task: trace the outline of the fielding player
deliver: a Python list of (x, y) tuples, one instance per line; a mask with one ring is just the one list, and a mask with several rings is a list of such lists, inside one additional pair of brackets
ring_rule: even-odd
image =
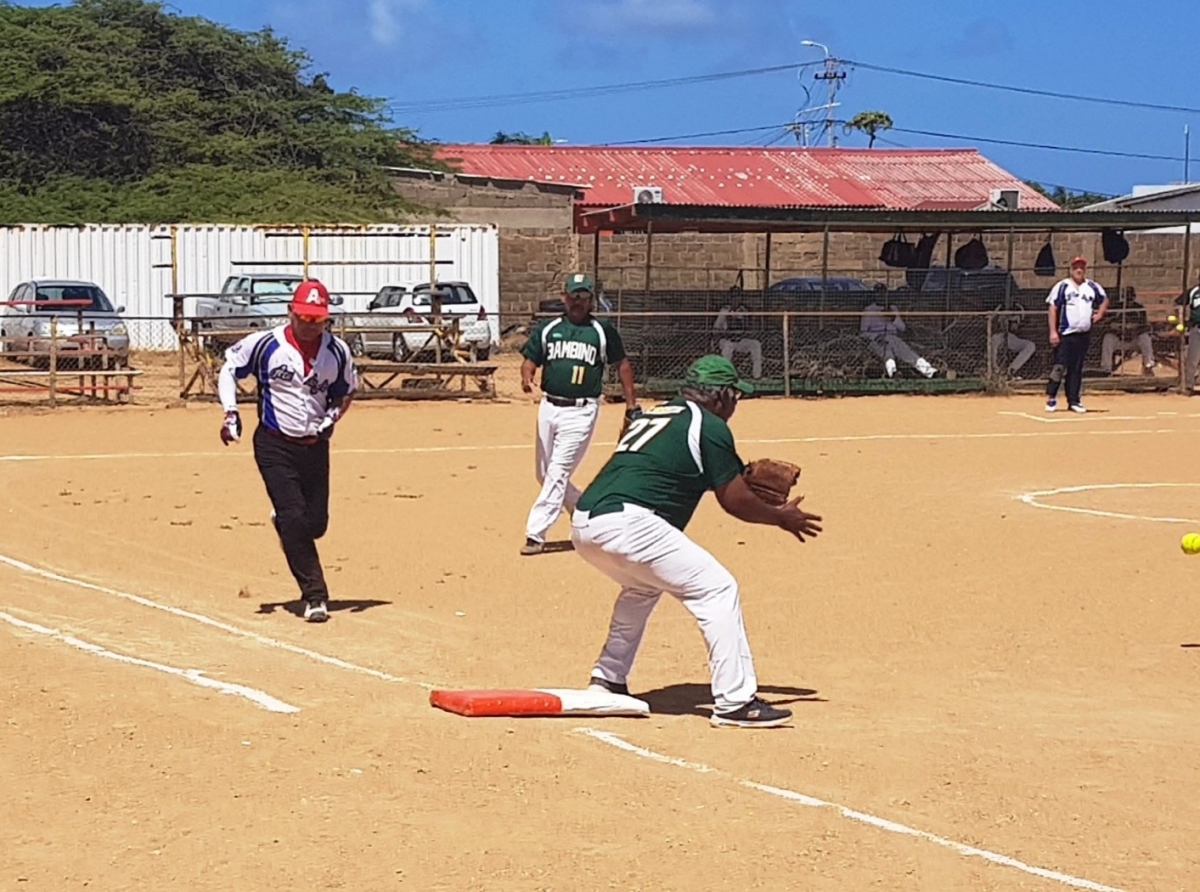
[(582, 496), (572, 517), (572, 542), (582, 558), (621, 585), (605, 645), (592, 672), (592, 686), (628, 695), (627, 681), (650, 614), (664, 591), (676, 596), (696, 619), (707, 645), (714, 702), (711, 723), (718, 726), (771, 727), (785, 723), (792, 715), (759, 699), (755, 672), (742, 617), (737, 580), (711, 555), (683, 533), (705, 491), (712, 490), (724, 511), (745, 522), (779, 526), (802, 541), (821, 532), (820, 517), (800, 510), (800, 497), (774, 507), (762, 500), (748, 487), (728, 423), (742, 394), (752, 391), (723, 356), (700, 357), (689, 369), (679, 397), (635, 417), (618, 443), (614, 454)]

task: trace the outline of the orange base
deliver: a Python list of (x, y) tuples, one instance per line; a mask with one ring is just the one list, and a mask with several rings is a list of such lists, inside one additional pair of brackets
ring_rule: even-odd
[(563, 705), (560, 698), (552, 694), (534, 690), (433, 690), (430, 695), (430, 702), (432, 706), (457, 714), (470, 717), (499, 716), (558, 716), (563, 714)]

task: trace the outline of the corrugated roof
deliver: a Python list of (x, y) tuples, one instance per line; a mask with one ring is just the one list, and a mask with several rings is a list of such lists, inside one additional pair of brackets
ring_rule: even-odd
[(449, 144), (438, 149), (439, 159), (457, 166), (466, 174), (586, 186), (584, 205), (608, 207), (632, 203), (634, 186), (660, 186), (666, 203), (762, 207), (803, 206), (951, 209), (984, 205), (992, 189), (1017, 189), (1024, 209), (1056, 209), (1055, 204), (973, 149), (911, 149), (604, 147)]

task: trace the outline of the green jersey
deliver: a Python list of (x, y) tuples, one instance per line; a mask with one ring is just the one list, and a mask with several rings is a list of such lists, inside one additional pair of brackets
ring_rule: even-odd
[(589, 316), (582, 325), (574, 325), (565, 314), (542, 322), (535, 326), (521, 352), (523, 356), (542, 368), (541, 388), (545, 393), (562, 398), (595, 398), (602, 394), (604, 363), (618, 363), (626, 357), (623, 342), (617, 330), (609, 323)]
[(680, 397), (644, 413), (633, 421), (617, 445), (613, 455), (581, 497), (577, 507), (594, 515), (620, 511), (626, 502), (652, 510), (677, 529), (684, 530), (705, 492), (724, 486), (743, 471), (744, 465), (736, 451), (732, 433), (727, 423), (715, 414)]

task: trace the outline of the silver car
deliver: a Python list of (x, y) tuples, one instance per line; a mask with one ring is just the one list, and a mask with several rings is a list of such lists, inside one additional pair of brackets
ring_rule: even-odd
[(109, 369), (127, 365), (130, 342), (127, 327), (120, 315), (125, 307), (114, 308), (101, 288), (92, 282), (61, 279), (35, 279), (16, 286), (8, 297), (8, 304), (0, 309), (0, 350), (21, 354), (39, 364), (47, 364), (51, 349), (51, 320), (56, 319), (57, 350), (64, 359), (76, 359), (81, 366), (98, 366), (105, 360)]

